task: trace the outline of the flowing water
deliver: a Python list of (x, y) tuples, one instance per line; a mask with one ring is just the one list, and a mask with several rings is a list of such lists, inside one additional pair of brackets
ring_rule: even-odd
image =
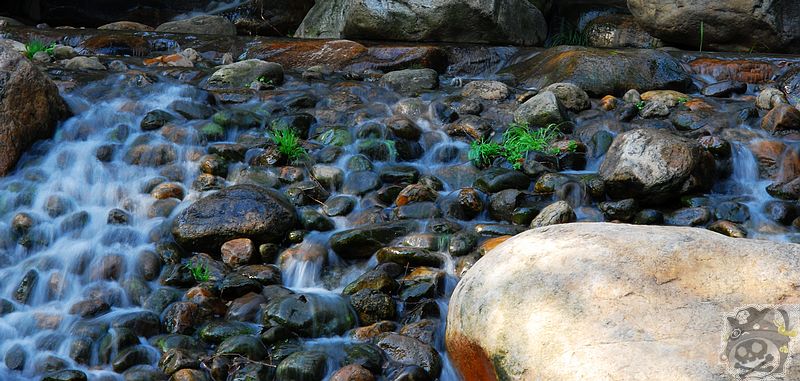
[[(208, 193), (191, 190), (198, 173), (198, 160), (205, 152), (207, 143), (196, 131), (203, 121), (182, 121), (180, 126), (153, 132), (140, 131), (139, 124), (147, 112), (177, 103), (205, 103), (209, 95), (195, 86), (163, 78), (155, 84), (143, 85), (123, 73), (92, 82), (63, 95), (76, 115), (61, 124), (55, 137), (40, 143), (25, 156), (15, 172), (0, 181), (0, 304), (0, 360), (0, 380), (29, 380), (55, 368), (82, 369), (94, 380), (123, 379), (97, 356), (99, 342), (123, 315), (142, 310), (145, 298), (160, 287), (159, 278), (144, 273), (141, 258), (153, 252), (170, 217)], [(302, 91), (316, 96), (318, 108), (330, 106), (328, 100), (343, 93), (356, 99), (359, 106), (339, 122), (352, 126), (351, 131), (370, 130), (370, 125), (393, 116), (401, 105), (423, 131), (423, 155), (410, 163), (423, 175), (437, 175), (444, 180), (441, 199), (472, 183), (451, 168), (467, 165), (466, 154), (468, 143), (450, 138), (443, 130), (440, 102), (462, 82), (456, 78), (440, 92), (424, 95), (419, 103), (410, 102), (374, 84), (346, 82), (310, 85), (292, 78), (281, 94), (266, 101), (235, 106), (265, 115)], [(308, 233), (297, 251), (306, 253), (321, 245), (328, 251), (323, 255), (291, 256), (279, 262), (284, 286), (324, 299), (337, 297), (346, 285), (377, 264), (375, 259), (357, 264), (340, 259), (326, 244), (333, 233), (355, 226), (347, 217), (336, 217), (334, 231)], [(715, 202), (738, 200), (747, 206), (750, 217), (744, 224), (755, 238), (790, 240), (789, 229), (773, 222), (764, 210), (772, 199), (764, 190), (770, 183), (759, 171), (758, 162), (745, 140), (733, 140), (731, 177), (718, 183), (708, 198)], [(437, 304), (441, 321), (432, 345), (442, 356), (444, 364), (440, 380), (460, 380), (448, 359), (443, 342), (448, 299), (457, 282), (455, 261), (442, 249), (444, 278)], [(576, 211), (580, 221), (602, 220), (582, 183), (572, 179), (561, 185), (547, 201), (566, 200)], [(302, 345), (328, 354), (328, 376), (343, 362), (343, 347), (355, 340), (347, 336), (306, 339)], [(152, 180), (161, 176), (182, 184), (188, 193), (175, 210), (149, 196)], [(76, 303), (95, 298), (110, 304), (110, 312), (84, 320), (70, 311)], [(267, 136), (263, 125), (255, 130), (228, 130), (224, 139), (233, 143), (247, 135)], [(347, 172), (348, 160), (357, 154), (358, 141), (346, 146), (344, 154), (333, 164)], [(585, 171), (563, 172), (573, 179), (596, 172), (603, 156), (590, 158)], [(111, 209), (123, 209), (129, 217), (128, 224), (111, 224), (108, 216)], [(92, 354), (78, 363), (73, 358), (88, 336)], [(359, 200), (353, 215), (375, 207), (375, 202), (366, 198)], [(491, 221), (485, 211), (474, 220), (461, 222), (464, 228)], [(151, 350), (151, 364), (156, 366), (160, 353), (141, 336), (140, 343)], [(23, 356), (19, 370), (7, 369), (9, 356)], [(11, 220), (33, 220), (33, 228), (20, 230)], [(384, 162), (375, 161), (375, 172), (395, 162), (396, 156)], [(162, 148), (131, 154), (142, 146)], [(385, 129), (366, 133), (385, 138)], [(428, 219), (421, 220), (419, 231), (424, 232)], [(161, 161), (170, 162), (162, 166), (145, 165)], [(109, 153), (99, 161), (97, 150)], [(498, 63), (493, 61), (488, 72), (494, 72)], [(234, 173), (244, 165), (236, 164), (229, 173)], [(739, 126), (743, 130), (754, 132), (754, 128)]]

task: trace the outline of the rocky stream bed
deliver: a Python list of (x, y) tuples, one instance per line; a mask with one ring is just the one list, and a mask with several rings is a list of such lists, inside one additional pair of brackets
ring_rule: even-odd
[[(237, 36), (233, 24), (216, 20), (145, 29), (132, 22), (101, 29), (34, 28), (2, 22), (0, 32), (0, 186), (0, 380), (106, 380), (437, 380), (486, 379), (479, 354), (445, 338), (449, 301), (459, 281), (481, 257), (506, 240), (529, 229), (574, 222), (610, 222), (704, 228), (727, 237), (800, 242), (800, 58), (789, 55), (567, 46), (544, 48), (445, 43)], [(510, 161), (497, 155), (475, 160), (477, 143), (503, 143), (504, 133), (514, 126), (555, 129), (547, 146)], [(286, 153), (274, 137), (289, 128), (298, 137), (301, 154)], [(21, 53), (31, 40), (53, 43), (53, 50), (27, 58)], [(515, 31), (501, 30), (487, 42), (507, 43)], [(516, 324), (487, 313), (486, 321), (502, 321), (506, 330)], [(325, 33), (300, 26), (302, 34)], [(503, 362), (492, 357), (493, 370)]]

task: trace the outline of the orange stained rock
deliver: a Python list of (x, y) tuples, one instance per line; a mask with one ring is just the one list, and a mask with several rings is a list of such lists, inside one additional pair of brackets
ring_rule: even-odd
[(726, 60), (711, 58), (700, 58), (690, 62), (689, 65), (695, 74), (710, 75), (719, 81), (732, 80), (748, 83), (762, 83), (769, 82), (775, 71), (776, 67), (772, 64), (768, 62), (744, 60)]

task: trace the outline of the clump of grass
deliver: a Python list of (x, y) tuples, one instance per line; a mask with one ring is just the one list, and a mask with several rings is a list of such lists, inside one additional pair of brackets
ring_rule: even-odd
[[(555, 155), (560, 152), (558, 148), (551, 147), (552, 143), (562, 136), (558, 125), (550, 124), (545, 127), (533, 129), (524, 123), (512, 123), (503, 135), (502, 144), (480, 140), (472, 143), (468, 155), (473, 164), (480, 167), (489, 166), (497, 157), (503, 157), (516, 169), (521, 169), (528, 152), (540, 152), (550, 155)], [(567, 149), (574, 152), (578, 147), (577, 142), (572, 141), (568, 144)]]
[(205, 282), (209, 281), (211, 274), (210, 270), (208, 268), (205, 264), (196, 262), (191, 264), (187, 266), (195, 280), (199, 282)]
[(685, 97), (681, 97), (676, 100), (679, 104), (683, 104), (689, 101), (689, 99)]
[(472, 142), (468, 154), (469, 160), (475, 165), (479, 167), (483, 167), (491, 165), (496, 158), (502, 156), (504, 152), (504, 148), (499, 143), (489, 142), (482, 140), (476, 140)]
[(546, 40), (545, 45), (546, 47), (550, 47), (562, 45), (581, 46), (588, 46), (588, 36), (584, 31), (580, 31), (577, 27), (566, 21), (562, 21), (559, 28), (559, 31), (553, 34)]
[(33, 40), (25, 45), (25, 53), (28, 58), (32, 59), (35, 54), (41, 51), (45, 52), (49, 55), (53, 55), (53, 51), (55, 47), (55, 43), (51, 43), (50, 45), (47, 45), (41, 41), (37, 40)]
[(305, 157), (308, 155), (305, 149), (300, 144), (301, 140), (295, 131), (291, 128), (284, 126), (278, 127), (280, 126), (273, 125), (272, 134), (272, 140), (277, 144), (279, 152), (287, 157), (291, 161), (297, 160)]
[(644, 108), (646, 104), (645, 101), (638, 101), (635, 105), (635, 106), (640, 112)]

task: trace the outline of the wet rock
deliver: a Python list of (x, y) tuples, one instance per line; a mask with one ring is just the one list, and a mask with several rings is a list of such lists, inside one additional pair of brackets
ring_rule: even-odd
[(353, 197), (345, 196), (340, 195), (332, 197), (325, 202), (323, 206), (323, 210), (325, 214), (331, 217), (338, 216), (343, 216), (348, 214), (352, 211), (355, 206), (355, 201)]
[(161, 370), (149, 365), (138, 365), (131, 368), (124, 372), (123, 376), (125, 381), (164, 381), (168, 380), (169, 376), (165, 375)]
[(62, 61), (65, 68), (71, 70), (85, 71), (94, 70), (100, 71), (107, 70), (106, 66), (101, 63), (98, 57), (93, 57), (80, 56)]
[(611, 14), (607, 15), (602, 15), (589, 22), (583, 30), (587, 38), (589, 46), (601, 48), (643, 48), (648, 49), (661, 47), (663, 44), (660, 40), (652, 36), (640, 25), (636, 21), (634, 17), (624, 14)]
[(453, 256), (462, 256), (470, 253), (477, 245), (479, 236), (473, 232), (465, 231), (455, 233), (451, 237), (448, 246), (448, 252)]
[(42, 381), (88, 381), (87, 375), (83, 372), (79, 370), (61, 370), (56, 372), (49, 374), (42, 378)]
[(142, 311), (138, 312), (129, 312), (116, 316), (112, 323), (112, 328), (125, 328), (137, 333), (137, 335), (148, 337), (156, 335), (160, 329), (160, 321), (158, 315), (149, 311)]
[(420, 171), (416, 167), (409, 165), (387, 165), (380, 170), (379, 175), (383, 182), (392, 184), (415, 183), (419, 179)]
[(206, 373), (207, 372), (199, 370), (191, 369), (181, 369), (172, 375), (171, 380), (174, 381), (212, 381)]
[(800, 130), (800, 110), (789, 105), (783, 104), (779, 104), (770, 110), (763, 118), (761, 122), (761, 128), (775, 135), (779, 135)]
[(393, 381), (415, 381), (419, 380), (423, 381), (430, 380), (431, 377), (425, 369), (418, 366), (413, 365), (409, 366), (406, 366), (391, 373), (389, 378)]
[(390, 294), (394, 292), (399, 288), (399, 284), (394, 279), (394, 278), (381, 268), (375, 268), (364, 273), (344, 288), (343, 294), (350, 295), (365, 289), (377, 290), (384, 293)]
[(175, 162), (177, 159), (177, 152), (175, 148), (172, 144), (165, 143), (161, 144), (153, 144), (143, 143), (132, 146), (125, 154), (123, 160), (127, 163), (133, 165), (138, 165), (150, 167), (157, 167)]
[(703, 95), (713, 97), (729, 97), (734, 94), (742, 94), (746, 92), (747, 88), (747, 84), (745, 83), (734, 81), (724, 81), (720, 82), (714, 83), (703, 88), (701, 92)]
[(373, 289), (362, 289), (350, 295), (350, 302), (357, 314), (361, 325), (368, 325), (376, 323), (383, 320), (392, 320), (396, 315), (396, 305), (391, 296)]
[(467, 115), (460, 118), (454, 122), (446, 126), (445, 131), (449, 136), (464, 136), (471, 140), (475, 140), (479, 141), (488, 138), (492, 131), (492, 121), (487, 119), (472, 115)]
[(669, 115), (670, 111), (668, 107), (664, 102), (658, 101), (651, 101), (645, 103), (644, 107), (639, 111), (639, 114), (642, 118), (647, 119), (651, 118), (664, 117)]
[(355, 325), (356, 317), (347, 301), (338, 295), (326, 295), (305, 293), (288, 295), (275, 299), (263, 307), (263, 324), (269, 326), (280, 325), (290, 329), (303, 337), (317, 337), (341, 334)]
[(798, 209), (795, 204), (788, 202), (775, 200), (767, 202), (764, 206), (764, 211), (766, 215), (770, 220), (786, 225), (791, 224), (798, 214)]
[(5, 364), (8, 369), (21, 371), (24, 368), (28, 355), (23, 346), (19, 344), (15, 344), (6, 351), (4, 359)]
[(438, 192), (422, 184), (411, 184), (402, 189), (395, 198), (394, 203), (398, 206), (403, 206), (411, 203), (431, 201), (435, 201), (438, 197)]
[(37, 284), (39, 278), (39, 274), (36, 270), (32, 269), (27, 271), (17, 286), (12, 295), (13, 299), (18, 302), (23, 304), (27, 304), (33, 291)]
[(373, 190), (380, 188), (381, 184), (380, 178), (378, 174), (372, 171), (356, 171), (348, 174), (341, 191), (345, 193), (355, 195), (363, 195)]
[(158, 110), (153, 110), (147, 113), (140, 123), (140, 126), (143, 131), (147, 131), (159, 129), (165, 125), (169, 122), (175, 119), (175, 116), (166, 111), (156, 109)]
[(387, 245), (393, 240), (416, 230), (417, 224), (412, 221), (403, 221), (401, 222), (394, 222), (377, 224), (370, 226), (357, 228), (338, 232), (332, 235), (329, 242), (332, 249), (339, 255), (346, 259), (356, 259), (369, 258), (377, 250)]
[(637, 129), (617, 135), (600, 168), (599, 174), (605, 183), (607, 193), (615, 199), (633, 198), (646, 203), (658, 203), (694, 191), (704, 191), (710, 187), (715, 169), (714, 158), (697, 143), (660, 130), (644, 129)]
[(0, 175), (5, 175), (13, 168), (20, 157), (35, 141), (48, 138), (53, 135), (57, 123), (69, 115), (68, 108), (59, 94), (55, 84), (42, 72), (9, 44), (0, 42), (0, 77), (3, 83), (3, 96), (0, 102), (0, 146), (4, 147), (0, 160)]
[(474, 232), (482, 236), (494, 237), (503, 236), (510, 236), (515, 235), (527, 230), (527, 227), (516, 225), (499, 223), (495, 224), (488, 223), (484, 224), (477, 224), (474, 228)]
[(235, 268), (246, 264), (252, 261), (254, 252), (254, 246), (252, 240), (245, 238), (241, 238), (228, 241), (223, 244), (220, 249), (223, 262), (230, 267)]
[(164, 329), (167, 333), (180, 334), (190, 334), (194, 332), (199, 313), (197, 304), (190, 302), (177, 302), (172, 304), (164, 311), (163, 320)]
[(260, 340), (260, 339), (254, 336), (246, 335), (240, 335), (225, 339), (218, 347), (215, 353), (217, 355), (235, 355), (242, 356), (255, 361), (259, 361), (265, 358), (268, 352)]
[[(283, 68), (280, 64), (254, 59), (250, 59), (222, 66), (208, 78), (207, 86), (212, 89), (231, 88), (243, 88), (248, 86), (254, 82), (268, 82), (278, 86), (284, 82), (284, 73)], [(224, 126), (227, 124), (220, 123), (215, 117), (214, 122)]]
[(732, 201), (726, 201), (718, 204), (714, 209), (714, 216), (720, 220), (726, 220), (737, 223), (742, 223), (750, 219), (750, 214), (748, 206), (744, 204)]
[(531, 222), (530, 227), (533, 228), (542, 227), (557, 224), (562, 224), (576, 221), (576, 217), (575, 213), (568, 203), (564, 201), (558, 201), (554, 203), (542, 209), (542, 210)]
[(320, 380), (324, 378), (326, 373), (326, 357), (324, 353), (315, 351), (301, 351), (293, 353), (281, 361), (277, 368), (276, 377), (279, 380)]
[(709, 225), (708, 228), (709, 230), (734, 238), (746, 238), (747, 234), (746, 230), (739, 225), (733, 222), (724, 220), (718, 220)]
[(359, 365), (353, 364), (344, 366), (331, 375), (330, 381), (374, 381), (375, 379), (371, 372), (363, 367)]
[(199, 331), (199, 337), (205, 342), (214, 344), (218, 344), (231, 337), (242, 335), (252, 335), (257, 333), (257, 330), (255, 326), (243, 322), (233, 321), (211, 321), (203, 326)]
[[(687, 90), (691, 83), (690, 77), (681, 66), (680, 62), (665, 52), (654, 50), (609, 50), (570, 46), (557, 46), (549, 49), (527, 60), (505, 69), (517, 77), (521, 86), (541, 88), (554, 83), (565, 82), (572, 83), (593, 96), (601, 97), (609, 94), (620, 95), (631, 89), (642, 91), (657, 89), (671, 89), (681, 91)], [(614, 62), (613, 66), (607, 63)], [(594, 75), (585, 75), (590, 72)]]
[(236, 27), (227, 19), (221, 16), (206, 15), (202, 15), (187, 19), (167, 22), (160, 25), (155, 30), (159, 32), (173, 33), (196, 34), (226, 35), (231, 36), (236, 35)]
[(425, 91), (438, 88), (439, 84), (438, 74), (435, 70), (429, 69), (407, 69), (389, 72), (381, 77), (380, 84), (389, 88), (403, 95), (412, 96), (417, 95)]
[(119, 353), (114, 359), (111, 364), (114, 371), (120, 373), (136, 365), (148, 364), (153, 361), (151, 352), (145, 345), (135, 345), (122, 350)]
[(664, 221), (666, 225), (681, 226), (698, 226), (703, 225), (710, 221), (712, 217), (711, 211), (706, 207), (694, 207), (690, 208), (682, 208), (666, 215)]
[(311, 169), (311, 173), (315, 179), (321, 183), (326, 189), (333, 190), (339, 189), (342, 186), (344, 178), (344, 171), (340, 168), (328, 165), (316, 164)]
[(87, 299), (73, 304), (70, 308), (69, 313), (72, 314), (78, 315), (83, 318), (89, 318), (104, 314), (110, 310), (110, 305), (103, 300), (95, 299)]
[(164, 217), (168, 217), (176, 207), (180, 204), (180, 200), (172, 198), (157, 200), (152, 203), (148, 209), (147, 214), (148, 218)]
[(414, 203), (398, 207), (394, 209), (393, 214), (394, 218), (401, 220), (411, 220), (428, 219), (441, 217), (441, 210), (432, 202), (417, 202)]
[(174, 220), (172, 231), (177, 241), (186, 248), (208, 249), (214, 250), (226, 241), (235, 238), (248, 238), (258, 242), (278, 242), (298, 223), (294, 209), (285, 198), (272, 190), (252, 185), (237, 185), (225, 189), (197, 201), (181, 212)]
[[(536, 45), (544, 41), (546, 34), (546, 22), (541, 12), (533, 5), (526, 1), (509, 1), (501, 3), (490, 3), (480, 1), (456, 2), (451, 0), (423, 1), (413, 1), (398, 9), (394, 4), (377, 4), (346, 0), (338, 0), (333, 2), (317, 3), (310, 11), (298, 28), (295, 37), (314, 38), (380, 39), (402, 41), (435, 41), (526, 45)], [(458, 27), (470, 24), (471, 28)], [(336, 13), (336, 17), (329, 16)]]
[(376, 253), (376, 257), (379, 263), (392, 262), (405, 266), (410, 266), (414, 267), (419, 266), (432, 266), (437, 267), (442, 265), (442, 258), (439, 256), (425, 249), (409, 247), (390, 246), (381, 248)]
[(242, 296), (250, 292), (260, 292), (263, 286), (258, 280), (247, 277), (237, 274), (230, 274), (224, 278), (220, 286), (220, 297), (225, 300), (232, 300)]
[(769, 87), (764, 89), (758, 94), (756, 98), (755, 105), (759, 108), (765, 110), (770, 110), (778, 105), (783, 104), (789, 104), (783, 92), (778, 89)]
[(524, 174), (518, 171), (504, 168), (490, 168), (481, 172), (474, 184), (476, 188), (488, 193), (494, 193), (506, 189), (515, 189), (526, 190), (530, 185), (530, 179)]
[(782, 199), (787, 200), (795, 200), (800, 198), (800, 177), (793, 180), (785, 183), (774, 183), (768, 186), (766, 190), (771, 196)]
[[(704, 49), (723, 51), (747, 51), (754, 46), (769, 50), (787, 49), (791, 51), (797, 51), (795, 44), (800, 40), (800, 29), (785, 27), (800, 22), (800, 16), (792, 11), (792, 6), (788, 4), (776, 3), (762, 9), (763, 4), (757, 1), (745, 1), (728, 6), (723, 9), (714, 9), (711, 1), (700, 1), (689, 4), (664, 3), (652, 0), (635, 0), (628, 3), (629, 10), (641, 25), (656, 37), (670, 43), (695, 49), (700, 46)], [(699, 32), (701, 23), (704, 23), (702, 38)]]
[(553, 83), (540, 90), (540, 93), (545, 92), (552, 92), (563, 106), (568, 110), (576, 112), (579, 112), (590, 108), (589, 98), (585, 91), (571, 83)]
[(510, 95), (510, 91), (507, 85), (502, 82), (487, 80), (478, 80), (476, 81), (472, 81), (466, 84), (462, 90), (461, 94), (465, 97), (475, 97), (486, 100), (498, 101), (505, 100)]
[(633, 219), (637, 211), (637, 202), (633, 199), (626, 199), (618, 201), (599, 202), (598, 207), (608, 221), (619, 220), (617, 221), (627, 222)]
[(433, 377), (438, 377), (441, 371), (442, 365), (442, 360), (436, 351), (428, 345), (416, 339), (394, 333), (385, 333), (378, 336), (376, 343), (377, 346), (384, 350), (389, 359), (398, 363), (406, 365), (416, 365), (421, 367)]
[(159, 361), (159, 367), (165, 374), (170, 375), (182, 369), (198, 369), (200, 365), (200, 353), (178, 348), (171, 348), (163, 353)]
[(268, 380), (272, 380), (274, 378), (275, 370), (274, 366), (260, 362), (247, 362), (243, 364), (240, 362), (231, 372), (228, 377), (230, 381)]
[(547, 91), (543, 91), (532, 97), (519, 106), (514, 113), (514, 121), (518, 123), (542, 127), (552, 124), (558, 124), (567, 119), (566, 112), (564, 107), (553, 92)]

